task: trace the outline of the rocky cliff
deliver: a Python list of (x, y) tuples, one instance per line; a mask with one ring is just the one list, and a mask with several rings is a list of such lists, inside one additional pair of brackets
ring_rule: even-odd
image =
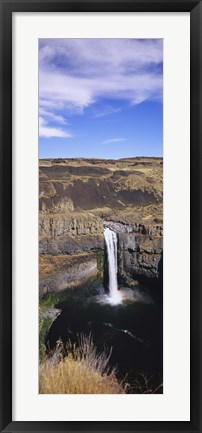
[(119, 273), (120, 281), (133, 286), (135, 280), (142, 277), (158, 280), (162, 271), (163, 233), (162, 208), (162, 199), (163, 195), (162, 184), (163, 167), (161, 158), (129, 158), (131, 159), (113, 160), (75, 159), (41, 160), (39, 166), (40, 179), (39, 224), (40, 276), (40, 295), (78, 285), (101, 273), (99, 259), (104, 248), (103, 230), (106, 225), (118, 233)]
[(161, 267), (163, 251), (163, 237), (162, 226), (147, 227), (141, 224), (130, 225), (113, 222), (106, 222), (106, 225), (117, 233), (118, 237), (118, 254), (119, 276), (119, 280), (130, 286), (134, 285), (139, 277), (156, 280), (162, 277), (162, 269)]

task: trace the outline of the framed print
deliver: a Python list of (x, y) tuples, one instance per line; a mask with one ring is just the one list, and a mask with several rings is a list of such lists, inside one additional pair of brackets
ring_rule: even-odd
[(78, 431), (156, 431), (170, 432), (201, 431), (201, 373), (200, 360), (201, 338), (200, 315), (200, 209), (201, 163), (200, 156), (201, 134), (200, 124), (201, 102), (201, 1), (142, 2), (134, 1), (124, 2), (12, 1), (1, 0), (1, 120), (2, 124), (1, 157), (1, 344), (1, 431), (13, 432)]

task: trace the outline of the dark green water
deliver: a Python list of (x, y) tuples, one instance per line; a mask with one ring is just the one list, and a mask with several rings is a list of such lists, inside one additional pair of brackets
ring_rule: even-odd
[[(143, 293), (141, 288), (134, 290), (126, 289), (125, 294), (125, 301), (119, 305), (110, 305), (109, 300), (102, 287), (98, 287), (93, 286), (87, 289), (83, 288), (76, 290), (70, 290), (63, 302), (57, 305), (62, 311), (61, 315), (58, 317), (51, 327), (46, 340), (46, 346), (53, 350), (59, 337), (65, 344), (69, 339), (73, 342), (78, 342), (78, 334), (92, 334), (93, 340), (99, 352), (105, 348), (112, 349), (112, 354), (110, 360), (111, 366), (116, 366), (119, 378), (123, 378), (127, 374), (127, 382), (133, 385), (138, 373), (145, 372), (150, 378), (150, 383), (154, 389), (162, 382), (163, 374), (163, 319), (162, 306), (156, 302), (149, 296)], [(163, 392), (161, 388), (158, 392)]]

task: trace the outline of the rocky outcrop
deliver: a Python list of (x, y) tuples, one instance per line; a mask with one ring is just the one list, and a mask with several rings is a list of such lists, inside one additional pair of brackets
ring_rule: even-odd
[(83, 284), (96, 275), (101, 275), (101, 271), (98, 266), (98, 255), (100, 251), (104, 249), (103, 226), (103, 221), (99, 218), (94, 217), (88, 214), (84, 214), (76, 212), (67, 213), (63, 210), (59, 213), (41, 212), (39, 221), (40, 237), (39, 241), (40, 263), (40, 297), (46, 294), (63, 290)]
[(40, 239), (39, 246), (39, 254), (44, 255), (48, 254), (50, 255), (71, 254), (75, 254), (79, 253), (84, 252), (96, 251), (104, 248), (104, 240), (103, 235), (82, 235), (80, 236), (70, 236), (54, 238), (47, 238), (45, 237)]
[(44, 256), (40, 256), (40, 262), (39, 289), (40, 297), (42, 297), (48, 293), (53, 293), (58, 292), (64, 290), (68, 287), (69, 288), (76, 287), (80, 285), (84, 284), (91, 278), (96, 277), (98, 273), (97, 262), (97, 258), (96, 254), (92, 253), (81, 253), (83, 254), (72, 255)]
[(106, 225), (117, 233), (118, 237), (118, 250), (119, 276), (122, 281), (130, 285), (141, 276), (150, 279), (154, 279), (158, 280), (161, 276), (161, 265), (163, 249), (163, 230), (161, 226), (147, 227), (143, 225), (136, 224), (133, 226), (112, 222), (105, 222)]
[(73, 254), (90, 251), (94, 251), (104, 247), (103, 232), (103, 222), (100, 218), (96, 218), (89, 215), (84, 215), (73, 213), (69, 215), (65, 213), (59, 214), (52, 214), (52, 215), (41, 213), (39, 223), (40, 234), (39, 247), (40, 254), (50, 254), (54, 255), (63, 254)]
[(54, 214), (50, 215), (42, 212), (39, 217), (39, 231), (41, 237), (50, 237), (55, 239), (61, 237), (69, 236), (90, 235), (98, 235), (103, 233), (103, 221), (99, 218), (93, 217), (88, 214), (68, 213), (66, 212), (58, 214)]

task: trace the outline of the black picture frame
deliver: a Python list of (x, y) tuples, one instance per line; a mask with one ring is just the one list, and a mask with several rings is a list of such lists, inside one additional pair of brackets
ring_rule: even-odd
[[(87, 431), (104, 433), (129, 431), (140, 432), (202, 432), (202, 409), (201, 405), (202, 383), (202, 371), (200, 363), (202, 350), (202, 331), (200, 313), (202, 314), (200, 291), (201, 281), (200, 265), (202, 240), (200, 226), (201, 206), (202, 202), (200, 194), (202, 185), (201, 178), (202, 167), (201, 150), (201, 129), (200, 123), (202, 111), (202, 80), (201, 76), (202, 66), (202, 6), (201, 1), (191, 0), (187, 1), (183, 0), (154, 0), (99, 1), (89, 2), (85, 1), (49, 0), (30, 0), (21, 1), (0, 0), (1, 58), (1, 113), (0, 168), (1, 177), (0, 184), (0, 276), (1, 280), (0, 297), (1, 356), (0, 361), (0, 432), (7, 432), (76, 432), (82, 432)], [(51, 422), (18, 422), (12, 421), (12, 12), (69, 12), (145, 12), (190, 12), (191, 34), (191, 161), (190, 169), (191, 177), (191, 299), (190, 307), (191, 316), (191, 420), (187, 422), (143, 422)]]

